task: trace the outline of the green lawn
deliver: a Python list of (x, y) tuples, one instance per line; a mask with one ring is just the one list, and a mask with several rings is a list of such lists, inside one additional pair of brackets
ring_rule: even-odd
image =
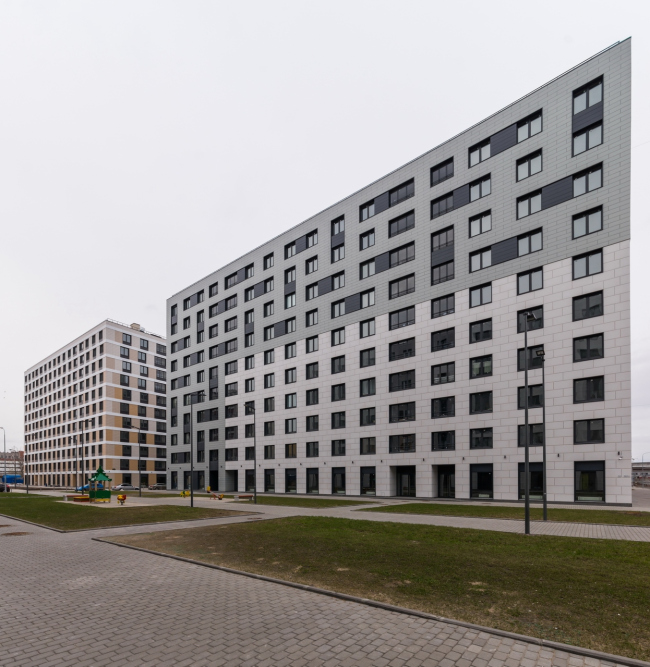
[(6, 515), (63, 530), (119, 526), (135, 524), (228, 516), (240, 516), (241, 512), (217, 508), (192, 508), (188, 506), (172, 506), (166, 505), (139, 507), (129, 506), (117, 506), (113, 503), (111, 508), (81, 506), (76, 504), (60, 502), (61, 498), (57, 497), (2, 493), (0, 497), (0, 514)]
[[(402, 514), (418, 514), (507, 519), (524, 519), (524, 507), (507, 507), (494, 505), (484, 506), (478, 506), (455, 504), (425, 503), (406, 503), (404, 504), (378, 507), (360, 511), (369, 511)], [(595, 509), (564, 509), (548, 507), (548, 520), (555, 521), (608, 524), (650, 526), (650, 512), (605, 510)], [(531, 520), (542, 520), (542, 509), (535, 507), (531, 509)]]
[[(323, 498), (304, 498), (288, 496), (264, 496), (258, 495), (257, 499), (257, 503), (263, 505), (270, 505), (296, 507), (311, 508), (328, 508), (372, 504), (364, 501), (348, 500), (343, 500), (325, 497)], [(253, 501), (241, 501), (247, 502), (254, 507)]]
[(113, 539), (119, 542), (400, 605), (474, 623), (646, 660), (650, 658), (650, 545), (636, 542), (519, 535), (465, 529), (320, 517), (293, 517), (282, 519), (123, 536)]

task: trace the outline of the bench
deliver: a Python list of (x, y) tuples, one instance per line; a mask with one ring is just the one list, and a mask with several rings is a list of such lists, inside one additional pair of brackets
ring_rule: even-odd
[(237, 495), (234, 495), (235, 500), (249, 500), (253, 498), (253, 494), (241, 494)]

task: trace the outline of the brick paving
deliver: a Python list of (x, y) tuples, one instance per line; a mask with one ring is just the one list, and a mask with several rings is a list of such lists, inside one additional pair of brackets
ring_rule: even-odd
[[(93, 541), (91, 537), (142, 531), (140, 527), (62, 534), (12, 520), (3, 522), (13, 524), (0, 530), (0, 561), (2, 565), (2, 602), (0, 606), (0, 666), (5, 667), (99, 667), (117, 664), (168, 667), (511, 667), (525, 666), (584, 667), (610, 666), (615, 664), (454, 625), (384, 610)], [(195, 527), (203, 522), (172, 523), (174, 527)], [(146, 531), (167, 529), (170, 525), (146, 527)], [(204, 523), (230, 522), (234, 519), (211, 519)], [(5, 533), (21, 531), (29, 535), (9, 536)]]

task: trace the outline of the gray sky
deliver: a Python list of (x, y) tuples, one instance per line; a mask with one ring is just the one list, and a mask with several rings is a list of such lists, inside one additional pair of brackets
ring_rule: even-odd
[(0, 4), (0, 344), (0, 425), (7, 428), (7, 449), (23, 446), (23, 371), (106, 317), (141, 324), (153, 332), (165, 332), (165, 299), (178, 290), (461, 131), (618, 40), (633, 36), (632, 244), (633, 316), (633, 456), (650, 450), (650, 350), (645, 348), (650, 317), (640, 284), (649, 282), (650, 210), (642, 198), (650, 178), (650, 4), (646, 2), (445, 2), (362, 0), (221, 2), (4, 0)]

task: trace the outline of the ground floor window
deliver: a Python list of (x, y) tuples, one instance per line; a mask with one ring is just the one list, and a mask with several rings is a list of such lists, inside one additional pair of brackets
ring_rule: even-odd
[(591, 461), (589, 462), (575, 462), (575, 501), (592, 501), (605, 502), (605, 461)]
[(171, 489), (178, 489), (178, 472), (176, 471), (172, 471), (171, 474)]
[(332, 468), (332, 494), (340, 494), (344, 495), (346, 493), (346, 489), (345, 468), (341, 467)]
[(245, 470), (245, 490), (248, 494), (255, 491), (255, 470)]
[[(529, 462), (529, 497), (534, 500), (543, 500), (543, 464)], [(519, 496), (520, 500), (525, 498), (525, 463), (518, 463)]]
[(455, 465), (440, 465), (438, 468), (438, 497), (445, 498), (455, 498)]
[(297, 469), (285, 469), (285, 493), (297, 493)]
[(396, 495), (402, 497), (415, 497), (416, 493), (416, 475), (415, 466), (399, 466), (395, 468), (396, 474)]
[(306, 470), (307, 476), (307, 493), (318, 494), (319, 492), (319, 472), (318, 468), (309, 468)]
[(268, 469), (264, 471), (264, 488), (265, 492), (269, 492), (270, 493), (275, 492), (275, 469)]
[(492, 464), (470, 464), (470, 498), (493, 498), (493, 468)]
[(375, 467), (360, 467), (361, 495), (376, 495), (376, 471)]

